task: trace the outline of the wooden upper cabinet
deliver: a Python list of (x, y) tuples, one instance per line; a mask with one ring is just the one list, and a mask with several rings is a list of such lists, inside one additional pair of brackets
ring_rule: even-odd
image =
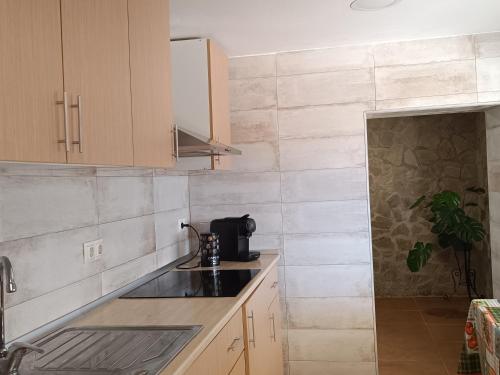
[(171, 90), (170, 74), (169, 5), (169, 0), (129, 0), (128, 4), (129, 8), (130, 59), (131, 75), (133, 131), (134, 155), (134, 165), (139, 166), (170, 167), (174, 166), (173, 148)]
[[(189, 131), (202, 136), (227, 145), (231, 145), (231, 135), (229, 105), (229, 83), (228, 60), (222, 49), (213, 40), (207, 39), (172, 40), (172, 88), (174, 120), (176, 125)], [(231, 156), (221, 156), (219, 157), (197, 157), (185, 164), (190, 169), (229, 169)]]
[[(103, 165), (133, 165), (133, 141), (130, 75), (128, 15), (127, 0), (61, 0), (62, 37), (64, 70), (64, 87), (69, 96), (70, 106), (70, 134), (72, 146), (68, 156), (68, 163)], [(78, 108), (78, 96), (82, 98)]]
[(59, 0), (0, 0), (0, 160), (38, 162), (66, 163), (65, 145), (57, 143), (64, 138), (63, 107), (55, 103), (63, 98), (63, 82)]
[[(231, 145), (231, 130), (230, 119), (229, 96), (229, 66), (228, 59), (223, 50), (212, 40), (208, 40), (209, 81), (211, 125), (211, 133), (212, 139), (227, 145)], [(212, 169), (231, 169), (231, 156), (220, 157), (212, 156)]]

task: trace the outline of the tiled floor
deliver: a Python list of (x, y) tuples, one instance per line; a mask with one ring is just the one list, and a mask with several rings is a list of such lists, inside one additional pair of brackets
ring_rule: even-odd
[(469, 305), (468, 298), (452, 298), (447, 300), (440, 298), (418, 297), (416, 298), (376, 298), (377, 329), (377, 340), (379, 360), (379, 375), (456, 375), (457, 364), (463, 340), (463, 332)]

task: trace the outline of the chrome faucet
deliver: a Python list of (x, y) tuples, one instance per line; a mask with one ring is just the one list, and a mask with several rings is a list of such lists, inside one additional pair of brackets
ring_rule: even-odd
[(5, 289), (9, 293), (13, 293), (17, 290), (12, 267), (10, 260), (5, 256), (0, 256), (0, 330), (1, 334), (0, 349), (0, 375), (17, 375), (20, 364), (24, 355), (31, 351), (35, 351), (40, 353), (44, 352), (41, 348), (27, 343), (15, 342), (7, 349), (5, 335), (5, 322), (4, 318), (5, 314), (5, 297), (4, 293)]

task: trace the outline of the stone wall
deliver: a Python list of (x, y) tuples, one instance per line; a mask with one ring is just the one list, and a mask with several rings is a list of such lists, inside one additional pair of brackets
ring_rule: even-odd
[[(409, 206), (421, 195), (429, 196), (443, 190), (451, 190), (463, 194), (466, 188), (472, 186), (487, 187), (485, 128), (483, 113), (464, 113), (440, 115), (369, 120), (368, 125), (370, 188), (375, 286), (376, 296), (465, 295), (467, 290), (462, 286), (455, 289), (451, 270), (457, 268), (453, 251), (440, 249), (428, 223), (423, 209), (409, 210)], [(491, 296), (491, 278), (488, 240), (477, 247), (472, 262), (477, 271), (477, 282), (480, 293)], [(417, 273), (412, 273), (407, 269), (406, 262), (408, 251), (417, 240), (434, 244), (434, 250), (429, 264)], [(471, 194), (467, 199), (479, 202), (481, 207), (470, 209), (473, 216), (482, 220), (488, 229), (487, 194), (480, 198)]]

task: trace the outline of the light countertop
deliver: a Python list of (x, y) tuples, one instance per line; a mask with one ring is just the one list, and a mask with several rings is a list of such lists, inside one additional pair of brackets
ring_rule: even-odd
[[(115, 299), (91, 311), (68, 326), (140, 326), (163, 325), (202, 325), (203, 329), (193, 339), (162, 372), (161, 375), (179, 375), (184, 373), (249, 297), (269, 272), (278, 263), (279, 255), (261, 255), (259, 260), (247, 263), (237, 262), (221, 262), (221, 266), (216, 269), (262, 269), (259, 273), (254, 277), (236, 297), (192, 298), (126, 299)], [(185, 272), (183, 271), (170, 271), (174, 272)]]

